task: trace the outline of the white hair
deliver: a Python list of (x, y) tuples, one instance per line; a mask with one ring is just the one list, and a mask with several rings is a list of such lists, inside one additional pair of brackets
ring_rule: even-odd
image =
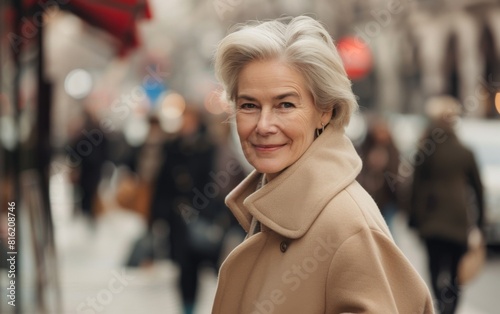
[(321, 111), (333, 111), (331, 122), (335, 125), (345, 127), (348, 123), (353, 112), (357, 110), (358, 105), (351, 88), (351, 82), (348, 78), (341, 59), (329, 34), (319, 21), (307, 16), (294, 17), (263, 22), (251, 22), (238, 28), (227, 36), (220, 42), (215, 55), (215, 73), (217, 78), (221, 83), (228, 101), (234, 105), (237, 95), (238, 81), (239, 75), (244, 66), (254, 61), (273, 60), (277, 59), (284, 62), (303, 76), (317, 108)]

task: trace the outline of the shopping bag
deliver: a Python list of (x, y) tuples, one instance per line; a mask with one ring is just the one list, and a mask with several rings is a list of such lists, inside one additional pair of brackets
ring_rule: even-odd
[(465, 285), (478, 276), (484, 266), (486, 259), (486, 248), (484, 239), (479, 228), (475, 227), (470, 232), (468, 238), (468, 250), (461, 259), (459, 263), (458, 272), (458, 281), (459, 285)]

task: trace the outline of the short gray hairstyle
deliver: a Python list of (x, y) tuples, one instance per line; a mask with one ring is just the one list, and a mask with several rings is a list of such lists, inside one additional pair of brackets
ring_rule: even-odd
[(358, 104), (351, 88), (351, 82), (348, 78), (341, 59), (329, 34), (319, 21), (307, 16), (299, 16), (292, 18), (284, 18), (263, 22), (251, 22), (237, 27), (235, 31), (226, 36), (219, 44), (215, 56), (215, 74), (222, 86), (228, 101), (232, 104), (236, 102), (239, 75), (244, 66), (254, 61), (272, 60), (276, 59), (284, 62), (303, 75), (314, 100), (315, 106), (321, 111), (333, 110), (331, 121), (335, 125), (345, 127), (348, 123), (353, 112), (357, 110)]

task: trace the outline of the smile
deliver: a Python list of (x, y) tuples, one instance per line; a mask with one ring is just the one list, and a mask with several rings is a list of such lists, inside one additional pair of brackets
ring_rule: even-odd
[(254, 149), (261, 152), (270, 152), (275, 151), (285, 146), (287, 144), (283, 144), (279, 145), (253, 145)]

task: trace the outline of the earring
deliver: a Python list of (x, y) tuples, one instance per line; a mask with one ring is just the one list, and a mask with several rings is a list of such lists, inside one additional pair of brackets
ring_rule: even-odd
[(322, 126), (321, 132), (320, 133), (320, 129), (316, 129), (316, 137), (320, 137), (318, 136), (323, 133), (325, 128), (325, 124), (321, 122), (321, 126)]

